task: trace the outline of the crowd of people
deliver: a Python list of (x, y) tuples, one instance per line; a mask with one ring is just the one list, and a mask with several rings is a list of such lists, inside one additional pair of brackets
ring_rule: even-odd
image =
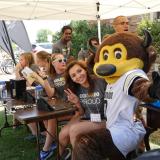
[[(15, 69), (16, 78), (21, 79), (25, 78), (27, 81), (27, 86), (35, 86), (39, 84), (43, 87), (45, 94), (50, 98), (55, 97), (62, 100), (68, 101), (74, 104), (77, 110), (73, 116), (63, 118), (68, 120), (67, 124), (63, 126), (59, 133), (59, 137), (56, 137), (56, 119), (50, 119), (46, 121), (43, 121), (45, 128), (47, 132), (44, 131), (45, 141), (42, 149), (40, 155), (41, 160), (46, 160), (55, 153), (55, 149), (59, 147), (59, 153), (61, 160), (67, 160), (71, 159), (76, 160), (86, 160), (88, 156), (88, 160), (101, 160), (103, 158), (107, 157), (111, 160), (124, 160), (129, 152), (135, 149), (135, 144), (131, 144), (129, 145), (117, 140), (115, 144), (111, 130), (106, 127), (108, 118), (108, 111), (106, 117), (107, 103), (105, 100), (105, 93), (107, 85), (106, 80), (99, 78), (95, 75), (93, 70), (95, 62), (95, 56), (99, 46), (99, 41), (97, 37), (92, 37), (88, 39), (89, 50), (86, 52), (82, 50), (78, 53), (78, 59), (72, 57), (72, 44), (71, 40), (72, 34), (72, 28), (69, 26), (63, 26), (61, 33), (61, 39), (54, 44), (53, 47), (52, 54), (47, 53), (46, 51), (40, 51), (34, 54), (30, 52), (21, 54), (19, 61)], [(119, 16), (114, 19), (113, 24), (116, 33), (125, 32), (129, 32), (129, 22), (127, 17), (123, 16)], [(28, 79), (21, 74), (21, 70), (27, 66), (33, 70), (32, 77), (35, 81), (31, 83)], [(140, 136), (133, 140), (136, 144), (137, 148), (145, 133), (143, 126), (140, 127), (142, 132)], [(37, 131), (34, 123), (28, 125), (32, 134), (36, 136)], [(87, 155), (83, 154), (85, 147), (91, 148), (88, 152), (93, 151)], [(59, 138), (59, 146), (56, 143), (56, 138)], [(93, 141), (91, 134), (95, 134), (95, 138)], [(115, 136), (121, 138), (120, 132)], [(104, 35), (103, 40), (109, 36), (111, 35)], [(93, 142), (97, 148), (92, 148)], [(122, 144), (127, 146), (123, 147), (122, 148)], [(74, 151), (72, 155), (71, 149)], [(89, 159), (89, 155), (93, 155)], [(81, 135), (86, 135), (82, 137)]]

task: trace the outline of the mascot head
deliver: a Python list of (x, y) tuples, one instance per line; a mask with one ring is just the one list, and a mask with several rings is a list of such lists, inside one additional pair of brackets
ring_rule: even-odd
[(98, 49), (96, 54), (95, 61), (94, 71), (96, 75), (105, 79), (107, 83), (113, 83), (117, 81), (122, 75), (131, 70), (136, 69), (141, 69), (145, 71), (147, 73), (151, 65), (155, 60), (156, 59), (156, 55), (153, 47), (150, 46), (152, 41), (151, 35), (150, 35), (148, 31), (144, 31), (145, 38), (143, 39), (132, 33), (126, 32), (113, 34), (104, 39), (104, 40)]

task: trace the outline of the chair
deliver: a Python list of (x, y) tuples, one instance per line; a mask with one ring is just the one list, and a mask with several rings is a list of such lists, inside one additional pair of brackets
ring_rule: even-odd
[(136, 160), (160, 160), (160, 149), (156, 149), (149, 151), (142, 154), (142, 155), (135, 159)]
[(160, 106), (160, 103), (155, 102), (153, 103), (145, 104), (141, 104), (142, 107), (147, 108), (147, 127), (145, 127), (146, 131), (146, 134), (144, 138), (145, 146), (147, 151), (151, 150), (150, 149), (149, 141), (149, 137), (151, 134), (152, 133), (158, 129), (159, 127), (160, 129), (160, 107), (156, 105), (159, 104)]

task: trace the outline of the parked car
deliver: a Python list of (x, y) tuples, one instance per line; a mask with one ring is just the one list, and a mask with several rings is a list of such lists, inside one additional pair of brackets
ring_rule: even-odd
[(43, 50), (49, 53), (52, 53), (52, 48), (53, 44), (48, 42), (43, 42), (45, 43), (40, 43), (32, 44), (32, 48), (33, 52), (35, 52)]

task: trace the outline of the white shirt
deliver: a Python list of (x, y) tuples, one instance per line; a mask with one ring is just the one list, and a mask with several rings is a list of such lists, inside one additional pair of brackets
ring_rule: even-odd
[(132, 96), (128, 95), (128, 91), (135, 78), (140, 77), (142, 77), (148, 79), (146, 75), (143, 71), (139, 69), (134, 69), (136, 70), (129, 71), (122, 76), (113, 84), (108, 84), (106, 90), (105, 94), (105, 98), (107, 101), (106, 117), (107, 117), (106, 127), (110, 130), (112, 137), (114, 143), (124, 156), (125, 156), (131, 151), (135, 149), (138, 144), (143, 138), (145, 134), (145, 130), (141, 122), (134, 122), (133, 115), (134, 115), (135, 107), (136, 107), (138, 103), (138, 99)]

